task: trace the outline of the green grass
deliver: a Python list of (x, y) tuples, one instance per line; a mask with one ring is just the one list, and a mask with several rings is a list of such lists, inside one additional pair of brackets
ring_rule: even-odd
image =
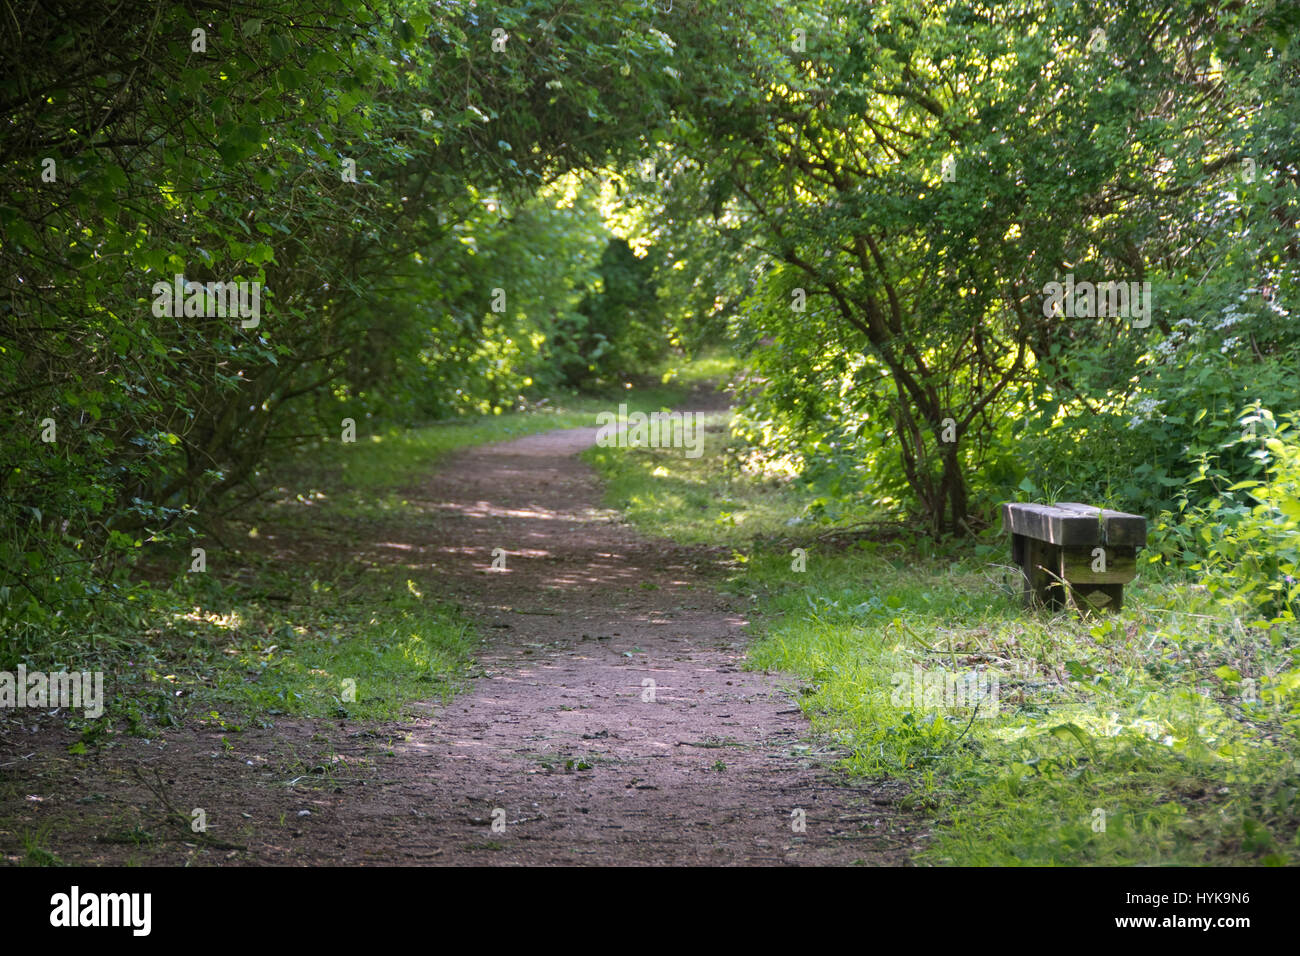
[(50, 825), (46, 823), (34, 831), (29, 830), (22, 832), (20, 836), (23, 846), (23, 855), (18, 865), (30, 867), (53, 867), (66, 866), (65, 862), (45, 846), (49, 837)]
[[(728, 432), (729, 411), (703, 416), (704, 439), (702, 453), (696, 459), (687, 458), (681, 448), (643, 448), (629, 454), (626, 449), (592, 447), (583, 457), (598, 468), (607, 483), (608, 497), (638, 526), (654, 534), (689, 543), (708, 543), (720, 539), (739, 546), (766, 537), (791, 535), (796, 527), (810, 527), (805, 513), (811, 497), (792, 486), (787, 477), (761, 474), (761, 460), (748, 461), (746, 448)], [(865, 515), (853, 512), (843, 516), (845, 522)]]
[[(1240, 673), (1286, 674), (1294, 665), (1295, 631), (1250, 631), (1193, 584), (1147, 564), (1126, 592), (1126, 609), (1116, 617), (1091, 619), (1026, 612), (1010, 587), (1009, 546), (998, 537), (944, 547), (918, 539), (873, 540), (834, 531), (865, 516), (840, 517), (839, 525), (810, 523), (814, 493), (742, 468), (755, 454), (715, 431), (699, 460), (663, 449), (601, 449), (590, 454), (609, 482), (610, 504), (622, 508), (647, 533), (730, 546), (736, 555), (726, 585), (753, 601), (755, 622), (748, 666), (786, 672), (800, 680), (799, 700), (815, 731), (841, 746), (849, 772), (866, 779), (899, 778), (911, 785), (907, 802), (932, 816), (934, 837), (920, 855), (921, 862), (964, 865), (1279, 864), (1300, 862), (1300, 754), (1295, 686), (1283, 675), (1246, 693)], [(976, 711), (939, 683), (945, 675), (975, 678), (988, 695)], [(806, 571), (796, 571), (795, 547), (805, 551)]]
[[(27, 662), (51, 670), (102, 670), (105, 674), (105, 714), (97, 720), (70, 713), (69, 726), (81, 733), (71, 752), (87, 753), (123, 735), (151, 737), (187, 721), (235, 734), (252, 724), (269, 727), (281, 716), (362, 720), (393, 720), (408, 715), (413, 701), (447, 700), (472, 673), (472, 656), (480, 638), (463, 618), (425, 593), (403, 568), (347, 567), (347, 555), (290, 562), (249, 550), (222, 555), (236, 564), (236, 573), (179, 574), (170, 582), (133, 585), (125, 605), (105, 610), (90, 629), (52, 636)], [(177, 554), (171, 566), (189, 559)]]

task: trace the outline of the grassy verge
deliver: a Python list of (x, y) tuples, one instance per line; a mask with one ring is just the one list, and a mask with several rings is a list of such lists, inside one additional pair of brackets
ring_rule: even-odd
[(727, 434), (721, 416), (712, 421), (704, 455), (694, 461), (671, 449), (596, 449), (588, 453), (609, 481), (610, 501), (647, 532), (679, 540), (727, 544), (736, 554), (728, 585), (751, 598), (757, 615), (749, 666), (788, 672), (804, 682), (800, 703), (816, 730), (843, 746), (849, 771), (864, 778), (896, 777), (910, 783), (910, 801), (933, 814), (935, 836), (920, 858), (926, 863), (967, 865), (1204, 864), (1283, 864), (1300, 862), (1300, 720), (1294, 674), (1297, 635), (1293, 629), (1252, 629), (1215, 605), (1196, 583), (1145, 565), (1119, 616), (1089, 620), (1024, 611), (1014, 593), (1006, 541), (996, 537), (942, 548), (908, 535), (874, 541), (846, 529), (864, 515), (841, 516), (839, 526), (813, 523), (815, 494), (754, 466), (755, 454)]

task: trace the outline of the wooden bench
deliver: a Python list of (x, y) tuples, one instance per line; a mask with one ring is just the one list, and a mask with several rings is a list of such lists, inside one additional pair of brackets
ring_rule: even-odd
[(1140, 516), (1101, 509), (1083, 504), (1066, 502), (1053, 505), (1006, 503), (1002, 505), (1003, 530), (1012, 533), (1012, 558), (1022, 571), (1026, 605), (1056, 608), (1071, 604), (1082, 610), (1119, 610), (1123, 603), (1123, 586), (1136, 577), (1136, 554), (1146, 541), (1146, 519)]

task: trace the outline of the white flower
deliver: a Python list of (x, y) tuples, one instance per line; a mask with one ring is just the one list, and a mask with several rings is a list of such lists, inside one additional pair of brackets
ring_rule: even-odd
[(1138, 403), (1138, 410), (1143, 413), (1149, 414), (1165, 403), (1165, 401), (1152, 398), (1143, 398)]
[(1156, 411), (1165, 401), (1152, 398), (1143, 398), (1138, 400), (1135, 406), (1136, 415), (1130, 419), (1127, 428), (1132, 429), (1149, 420)]

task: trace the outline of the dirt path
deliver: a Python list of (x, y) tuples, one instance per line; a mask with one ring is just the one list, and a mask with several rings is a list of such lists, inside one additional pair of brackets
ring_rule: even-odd
[[(896, 864), (905, 861), (915, 839), (914, 821), (892, 807), (898, 792), (841, 781), (807, 735), (807, 724), (777, 677), (743, 671), (744, 616), (706, 583), (722, 553), (645, 540), (599, 505), (602, 491), (591, 469), (575, 456), (594, 441), (595, 429), (554, 432), (458, 453), (409, 494), (410, 513), (356, 545), (359, 559), (402, 562), (438, 599), (458, 602), (489, 636), (478, 655), (481, 676), (449, 705), (400, 728), (359, 729), (353, 724), (286, 720), (233, 737), (234, 753), (215, 731), (182, 729), (157, 745), (139, 741), (113, 749), (74, 793), (87, 793), (116, 778), (115, 800), (149, 802), (127, 772), (133, 763), (153, 762), (182, 806), (206, 806), (228, 835), (233, 821), (243, 850), (185, 849), (200, 862), (296, 864)], [(364, 774), (338, 783), (329, 775), (280, 780), (289, 758), (306, 755)], [(69, 862), (117, 862), (121, 856), (105, 848), (89, 856), (63, 848)], [(176, 862), (177, 851), (132, 849), (133, 861)], [(496, 547), (506, 551), (505, 571), (491, 568)], [(792, 813), (805, 814), (806, 831), (794, 831)]]
[[(848, 790), (831, 782), (824, 755), (809, 754), (805, 720), (773, 679), (741, 670), (745, 618), (705, 584), (700, 569), (719, 556), (644, 540), (599, 507), (601, 487), (577, 454), (594, 442), (594, 428), (545, 434), (463, 452), (428, 481), (419, 494), (432, 510), (431, 526), (412, 528), (407, 541), (430, 555), (449, 592), (495, 636), (480, 658), (485, 675), (470, 692), (415, 727), (411, 741), (395, 749), (407, 779), (346, 809), (350, 837), (377, 847), (392, 842), (394, 806), (406, 808), (422, 823), (398, 828), (404, 855), (413, 861), (524, 863), (898, 863), (907, 845), (884, 793)], [(506, 551), (506, 571), (491, 570), (493, 548)], [(800, 808), (806, 815), (806, 832), (794, 833), (791, 814)], [(492, 812), (498, 808), (506, 830), (491, 832)]]

